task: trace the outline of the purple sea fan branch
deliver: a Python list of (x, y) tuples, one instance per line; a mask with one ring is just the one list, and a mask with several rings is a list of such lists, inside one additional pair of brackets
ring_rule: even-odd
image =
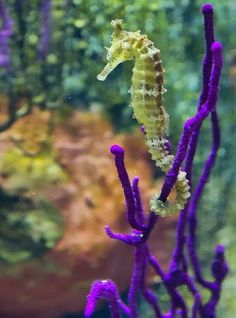
[(166, 177), (162, 189), (159, 200), (165, 202), (169, 194), (177, 179), (178, 173), (181, 166), (186, 156), (190, 138), (194, 130), (198, 124), (202, 123), (204, 119), (208, 116), (210, 112), (214, 110), (216, 105), (220, 77), (221, 73), (222, 65), (222, 46), (220, 42), (215, 42), (212, 44), (213, 62), (213, 66), (211, 74), (209, 93), (206, 103), (202, 106), (201, 110), (198, 111), (196, 115), (185, 122), (182, 135), (178, 146), (177, 153), (174, 160), (173, 164)]
[(134, 195), (133, 190), (131, 186), (128, 174), (125, 167), (124, 160), (124, 152), (123, 148), (118, 145), (112, 145), (110, 149), (110, 151), (115, 157), (115, 163), (120, 181), (123, 189), (127, 208), (127, 218), (130, 225), (133, 229), (140, 230), (147, 230), (148, 227), (143, 224), (142, 224), (137, 220), (136, 211), (136, 204)]
[(148, 263), (148, 253), (147, 255), (148, 248), (145, 243), (149, 235), (151, 230), (156, 222), (158, 217), (151, 213), (144, 230), (135, 230), (135, 227), (140, 228), (140, 225), (144, 225), (145, 219), (138, 183), (139, 178), (135, 177), (132, 182), (132, 187), (130, 184), (128, 174), (125, 167), (124, 160), (124, 151), (119, 145), (113, 145), (110, 150), (115, 156), (115, 161), (120, 181), (124, 190), (125, 199), (126, 199), (127, 208), (129, 207), (130, 211), (127, 209), (127, 218), (130, 226), (134, 229), (131, 234), (127, 234), (113, 233), (109, 226), (104, 227), (109, 237), (122, 241), (127, 244), (135, 246), (135, 255), (133, 271), (128, 298), (129, 306), (132, 318), (138, 317), (137, 297), (140, 292), (146, 300), (150, 303), (155, 313), (156, 317), (161, 318), (163, 317), (155, 295), (148, 289), (146, 288), (145, 283), (146, 268)]
[(131, 311), (132, 318), (138, 318), (138, 310), (137, 312), (138, 307), (137, 298), (140, 292), (144, 298), (150, 305), (153, 308), (156, 318), (163, 318), (159, 304), (157, 296), (153, 292), (147, 288), (145, 283), (146, 277), (146, 272), (148, 263), (149, 249), (146, 243), (142, 243), (144, 244), (136, 246), (135, 253), (133, 271), (128, 297), (129, 307)]
[(149, 250), (147, 243), (144, 243), (142, 247), (137, 247), (143, 249), (143, 258), (144, 258), (142, 274), (141, 279), (141, 285), (140, 283), (141, 292), (144, 298), (150, 305), (153, 309), (156, 318), (164, 318), (160, 307), (159, 302), (157, 295), (149, 289), (146, 286), (146, 282), (145, 284), (146, 278), (147, 267), (149, 263), (148, 257), (150, 253)]
[(212, 57), (213, 59), (211, 47), (213, 43), (214, 41), (215, 43), (214, 29), (214, 25), (213, 6), (210, 4), (204, 4), (202, 7), (202, 12), (204, 16), (204, 25), (205, 37), (206, 53), (203, 61), (202, 76), (202, 91), (199, 100), (199, 108), (198, 106), (199, 110), (201, 107), (207, 100), (209, 89), (209, 83), (212, 67)]
[(110, 238), (118, 240), (123, 242), (129, 245), (135, 246), (139, 245), (143, 243), (147, 240), (149, 233), (144, 231), (145, 232), (139, 231), (133, 231), (132, 233), (128, 234), (115, 233), (111, 230), (109, 226), (105, 226), (105, 229), (106, 233)]
[[(196, 250), (196, 232), (197, 220), (196, 216), (197, 206), (202, 194), (204, 188), (214, 164), (219, 147), (220, 141), (220, 131), (217, 114), (215, 109), (211, 112), (212, 132), (212, 138), (213, 142), (211, 151), (207, 160), (205, 164), (197, 186), (193, 194), (190, 205), (189, 210), (189, 235), (187, 243), (190, 258), (193, 267), (195, 278), (201, 285), (209, 289), (214, 290), (214, 284), (206, 281), (202, 276), (201, 269)], [(215, 66), (217, 69), (217, 62), (216, 58), (218, 58), (218, 68), (221, 69), (222, 61), (222, 49), (220, 44), (215, 42), (212, 46), (213, 46), (213, 63), (214, 61), (213, 70)], [(210, 95), (212, 91), (211, 88), (214, 88), (215, 92), (212, 93), (213, 97), (213, 101), (216, 100), (217, 90), (218, 90), (217, 83), (217, 79), (212, 76), (211, 80), (211, 84), (209, 94)]]
[(41, 34), (38, 49), (38, 55), (41, 60), (45, 59), (48, 53), (49, 49), (50, 40), (51, 34), (51, 9), (52, 5), (51, 0), (42, 0), (41, 15), (41, 25), (42, 23), (41, 30)]
[[(212, 64), (212, 57), (213, 51), (211, 46), (214, 39), (213, 8), (210, 4), (206, 4), (202, 7), (202, 11), (204, 15), (205, 36), (206, 40), (206, 56), (203, 63), (203, 89), (201, 94), (199, 103), (198, 112), (195, 117), (187, 121), (184, 126), (184, 130), (181, 139), (179, 143), (178, 150), (172, 167), (168, 173), (159, 198), (161, 201), (165, 202), (177, 178), (178, 172), (185, 157), (188, 148), (187, 148), (191, 135), (196, 133), (194, 144), (191, 156), (189, 156), (186, 172), (191, 169), (192, 162), (195, 152), (196, 144), (200, 126), (203, 120), (207, 117), (209, 113), (216, 105), (217, 97), (218, 86), (221, 70), (222, 65), (222, 61), (218, 61), (217, 65), (214, 71), (216, 72), (211, 72)], [(211, 81), (209, 88), (209, 78), (211, 73), (212, 74)], [(202, 111), (202, 108), (205, 108), (205, 111)], [(214, 84), (216, 87), (213, 89)]]
[[(206, 48), (206, 52), (205, 56), (203, 60), (202, 75), (202, 90), (199, 98), (198, 111), (203, 107), (202, 106), (207, 100), (208, 95), (209, 91), (209, 84), (212, 67), (213, 61), (213, 57), (211, 47), (214, 41), (214, 25), (213, 6), (210, 4), (204, 4), (202, 7), (202, 12), (204, 16), (205, 43)], [(196, 128), (192, 134), (186, 159), (185, 168), (189, 182), (191, 188), (192, 170), (192, 166), (194, 157), (196, 152), (198, 139), (200, 131), (201, 125), (200, 123)]]
[(202, 317), (211, 318), (217, 317), (216, 316), (216, 307), (219, 301), (221, 292), (222, 284), (222, 283), (226, 276), (228, 272), (228, 266), (225, 260), (224, 249), (225, 248), (221, 245), (217, 245), (215, 251), (215, 253), (213, 261), (211, 265), (212, 274), (215, 279), (216, 280), (212, 283), (211, 292), (211, 296), (208, 302), (203, 306), (202, 311)]
[(136, 207), (136, 217), (137, 221), (141, 224), (144, 224), (145, 220), (144, 211), (142, 203), (141, 196), (139, 188), (139, 179), (138, 177), (134, 177), (132, 181), (132, 188), (135, 201)]
[(165, 274), (160, 265), (157, 259), (151, 254), (149, 250), (147, 250), (148, 257), (148, 261), (151, 266), (154, 270), (160, 277), (170, 297), (171, 305), (171, 310), (167, 317), (171, 317), (169, 318), (175, 317), (175, 314), (178, 308), (182, 309), (181, 310), (181, 318), (187, 318), (187, 307), (184, 299), (181, 295), (176, 289), (176, 287), (174, 283), (172, 283), (172, 280), (168, 274)]
[(118, 240), (123, 242), (129, 245), (136, 246), (144, 243), (148, 238), (150, 233), (159, 218), (153, 213), (151, 211), (145, 225), (145, 218), (142, 204), (141, 197), (138, 185), (139, 178), (135, 176), (132, 182), (132, 186), (131, 186), (126, 168), (124, 162), (124, 152), (123, 148), (118, 145), (114, 145), (110, 147), (110, 152), (114, 155), (115, 159), (115, 164), (117, 169), (120, 182), (123, 188), (126, 203), (127, 211), (127, 219), (130, 226), (132, 227), (133, 231), (129, 234), (114, 233), (109, 226), (105, 226), (106, 233), (110, 238)]
[(129, 316), (129, 311), (128, 307), (124, 305), (119, 296), (119, 294), (116, 286), (114, 282), (110, 280), (99, 280), (101, 281), (96, 281), (92, 284), (89, 295), (87, 297), (87, 302), (85, 312), (85, 318), (87, 318), (91, 317), (95, 310), (97, 303), (102, 299), (108, 302), (111, 313), (111, 317), (114, 318), (121, 318), (120, 309), (123, 309)]
[(138, 316), (138, 295), (140, 291), (141, 293), (141, 287), (143, 283), (142, 281), (144, 277), (144, 273), (146, 265), (146, 257), (144, 248), (143, 244), (135, 249), (134, 262), (133, 270), (128, 296), (128, 302), (131, 313), (132, 318), (137, 318)]
[[(200, 111), (203, 105), (206, 101), (208, 96), (209, 90), (209, 84), (210, 78), (213, 62), (213, 57), (211, 47), (214, 41), (214, 25), (213, 6), (210, 4), (204, 4), (202, 7), (202, 12), (204, 17), (204, 21), (205, 41), (206, 51), (205, 56), (203, 60), (202, 73), (202, 90), (199, 99), (197, 110)], [(188, 212), (190, 204), (189, 205), (189, 201), (181, 212), (179, 218), (177, 228), (177, 233), (176, 244), (172, 259), (171, 266), (174, 269), (178, 263), (183, 260), (183, 249), (186, 241), (185, 234), (185, 230), (186, 224), (188, 220)], [(198, 139), (201, 127), (201, 123), (196, 126), (191, 136), (187, 153), (186, 160), (184, 168), (187, 174), (187, 179), (189, 180), (190, 190), (192, 193), (192, 168), (193, 162), (197, 147)]]
[(206, 281), (202, 276), (200, 263), (198, 257), (196, 250), (196, 232), (197, 220), (196, 213), (198, 204), (205, 185), (208, 179), (214, 164), (219, 146), (220, 140), (220, 132), (217, 114), (214, 110), (211, 115), (212, 129), (212, 137), (213, 141), (212, 145), (212, 149), (206, 162), (203, 171), (201, 175), (197, 186), (193, 194), (191, 202), (189, 209), (189, 217), (188, 215), (189, 223), (189, 233), (187, 243), (189, 255), (191, 260), (194, 272), (195, 278), (200, 284), (207, 288), (212, 289), (212, 284)]
[[(192, 135), (202, 122), (208, 116), (210, 112), (215, 111), (216, 101), (217, 101), (218, 87), (221, 73), (222, 65), (222, 45), (218, 42), (214, 42), (211, 47), (213, 56), (213, 65), (210, 79), (209, 88), (209, 92), (207, 100), (205, 104), (198, 111), (196, 115), (185, 122), (184, 129), (173, 164), (165, 179), (165, 181), (159, 199), (164, 202), (169, 194), (177, 178), (178, 172), (180, 168), (182, 163), (185, 158), (188, 148), (189, 141)], [(187, 220), (188, 203), (187, 205), (182, 211), (178, 222), (176, 246), (174, 251), (173, 256), (171, 267), (175, 267), (179, 260), (184, 260), (183, 252), (183, 248), (185, 243), (185, 227)], [(189, 175), (192, 172), (188, 171)]]
[(228, 266), (225, 260), (225, 255), (224, 246), (220, 245), (217, 245), (215, 251), (215, 253), (213, 261), (211, 265), (211, 270), (216, 282), (220, 284), (222, 283), (228, 272)]

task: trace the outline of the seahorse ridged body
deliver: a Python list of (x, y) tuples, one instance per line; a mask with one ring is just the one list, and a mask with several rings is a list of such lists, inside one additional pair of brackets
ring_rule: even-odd
[[(148, 39), (146, 35), (142, 35), (139, 31), (129, 32), (121, 28), (122, 20), (119, 19), (111, 21), (114, 28), (112, 36), (111, 46), (108, 50), (107, 57), (108, 63), (97, 78), (104, 81), (111, 71), (119, 64), (128, 60), (135, 60), (135, 64), (133, 69), (132, 84), (130, 91), (131, 95), (131, 107), (133, 108), (134, 116), (140, 124), (144, 126), (148, 147), (152, 158), (161, 169), (166, 173), (171, 167), (173, 162), (174, 156), (170, 154), (168, 147), (168, 141), (165, 136), (168, 134), (168, 127), (169, 117), (164, 108), (163, 103), (163, 94), (166, 91), (163, 85), (164, 80), (163, 75), (164, 71), (159, 54), (160, 51), (155, 47), (153, 42)], [(180, 170), (178, 176), (175, 186), (176, 190), (176, 200), (172, 203), (164, 202), (158, 200), (158, 195), (151, 199), (150, 205), (152, 210), (157, 214), (164, 216), (169, 215), (182, 209), (186, 203), (187, 199), (190, 195), (188, 182), (185, 172)]]

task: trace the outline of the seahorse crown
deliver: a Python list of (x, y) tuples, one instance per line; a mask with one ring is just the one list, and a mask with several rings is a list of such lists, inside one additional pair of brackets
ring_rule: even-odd
[(132, 33), (125, 30), (122, 30), (121, 25), (123, 21), (121, 20), (123, 19), (116, 19), (111, 22), (111, 24), (114, 28), (114, 33), (113, 31), (112, 38), (111, 47), (107, 49), (107, 58), (108, 62), (106, 66), (102, 72), (97, 76), (98, 79), (104, 81), (111, 71), (119, 64), (128, 60), (132, 60), (134, 57), (135, 51), (130, 40), (130, 34)]

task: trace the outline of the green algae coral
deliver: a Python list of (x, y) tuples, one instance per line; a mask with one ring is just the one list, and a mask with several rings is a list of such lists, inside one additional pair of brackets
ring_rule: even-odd
[[(3, 156), (0, 165), (1, 169), (8, 178), (5, 184), (6, 188), (13, 190), (13, 189), (21, 191), (21, 190), (25, 190), (26, 185), (25, 178), (27, 178), (27, 187), (30, 191), (34, 191), (45, 185), (45, 183), (53, 183), (66, 180), (66, 174), (55, 160), (50, 152), (44, 152), (37, 155), (33, 157), (25, 155), (20, 149), (16, 148), (10, 148)], [(15, 164), (17, 161), (17, 165)]]
[(63, 225), (61, 215), (59, 214), (57, 209), (47, 202), (43, 201), (34, 202), (30, 199), (18, 196), (8, 195), (2, 191), (0, 193), (1, 204), (0, 213), (0, 230), (1, 234), (0, 241), (0, 260), (9, 264), (13, 264), (28, 260), (42, 255), (49, 249), (53, 248), (62, 235), (63, 231)]
[(45, 186), (45, 184), (53, 184), (67, 180), (66, 174), (56, 160), (56, 155), (52, 145), (52, 140), (49, 128), (50, 112), (41, 112), (35, 107), (33, 112), (27, 117), (20, 120), (13, 125), (11, 129), (1, 135), (3, 149), (0, 162), (2, 191), (0, 194), (2, 204), (0, 210), (1, 229), (0, 248), (0, 260), (10, 264), (22, 262), (42, 255), (48, 250), (52, 248), (62, 236), (63, 228), (62, 217), (58, 210), (39, 193)]
[[(65, 172), (57, 161), (56, 157), (56, 153), (53, 147), (53, 140), (51, 122), (51, 112), (41, 111), (37, 108), (34, 108), (31, 114), (26, 117), (21, 119), (12, 126), (11, 129), (1, 135), (2, 143), (6, 142), (7, 145), (1, 156), (0, 165), (1, 172), (4, 178), (4, 188), (9, 189), (13, 192), (24, 192), (26, 187), (31, 191), (35, 191), (45, 186), (45, 183), (53, 183), (65, 181), (67, 177)], [(27, 178), (27, 185), (25, 181)]]

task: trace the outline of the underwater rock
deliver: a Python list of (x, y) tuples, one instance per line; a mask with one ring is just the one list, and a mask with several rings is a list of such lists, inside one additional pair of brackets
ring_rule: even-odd
[[(36, 109), (31, 115), (19, 121), (9, 130), (0, 135), (2, 156), (0, 160), (1, 174), (0, 182), (3, 189), (12, 195), (30, 200), (35, 205), (42, 200), (53, 206), (62, 220), (63, 228), (54, 245), (38, 256), (32, 255), (23, 261), (12, 263), (0, 261), (0, 316), (7, 318), (58, 318), (64, 313), (83, 311), (87, 292), (93, 280), (109, 277), (115, 281), (121, 290), (125, 290), (129, 282), (132, 266), (132, 254), (130, 248), (108, 238), (104, 231), (104, 225), (108, 224), (116, 231), (125, 232), (129, 231), (124, 218), (125, 209), (124, 200), (113, 161), (113, 156), (108, 152), (111, 144), (118, 143), (123, 146), (126, 151), (126, 157), (127, 167), (131, 176), (139, 175), (142, 179), (141, 189), (146, 211), (148, 211), (148, 198), (161, 186), (161, 182), (154, 186), (152, 182), (153, 166), (146, 148), (141, 131), (130, 134), (115, 135), (111, 125), (103, 115), (84, 112), (74, 112), (61, 116), (53, 114), (54, 118), (50, 131), (48, 131), (49, 115)], [(152, 249), (162, 264), (166, 266), (173, 239), (173, 228), (175, 224), (175, 217), (162, 219), (153, 233), (150, 243)], [(21, 142), (25, 149), (17, 147), (14, 138)], [(28, 153), (28, 148), (36, 150), (33, 155)], [(37, 140), (37, 135), (31, 131), (35, 129), (41, 137)], [(42, 231), (48, 231), (47, 225), (42, 225)], [(35, 125), (27, 125), (26, 119), (31, 122)], [(8, 211), (11, 215), (11, 206), (7, 205)], [(36, 138), (35, 146), (32, 142), (32, 138)], [(19, 236), (16, 242), (20, 245)]]

